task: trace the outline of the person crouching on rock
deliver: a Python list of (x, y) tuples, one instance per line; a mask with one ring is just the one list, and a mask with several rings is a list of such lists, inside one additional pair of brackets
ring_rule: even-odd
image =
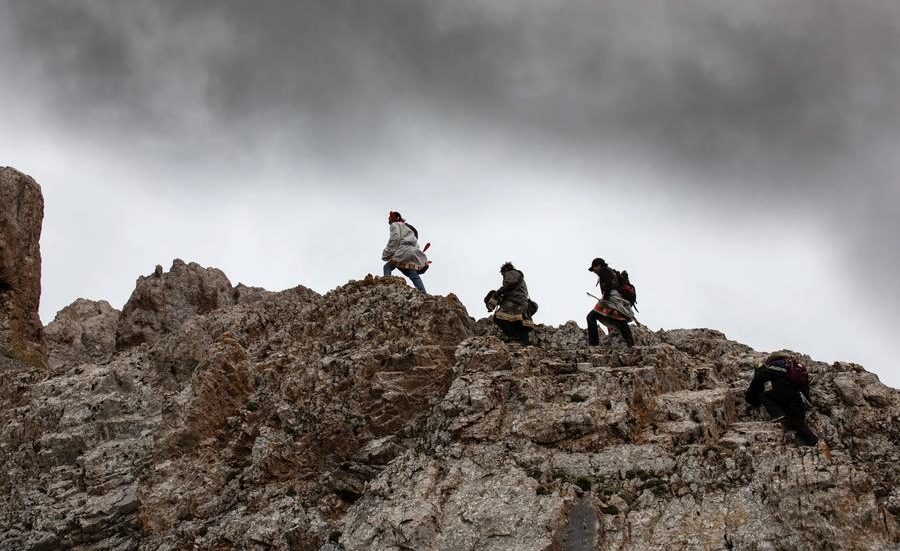
[(634, 347), (634, 339), (628, 322), (635, 320), (631, 304), (619, 291), (620, 276), (617, 272), (608, 266), (604, 259), (595, 257), (588, 270), (598, 275), (597, 285), (601, 287), (602, 297), (593, 309), (587, 316), (588, 336), (588, 341), (591, 346), (599, 345), (598, 321), (608, 328), (611, 332), (618, 332), (623, 338), (629, 347)]
[(523, 344), (529, 344), (529, 334), (534, 328), (532, 317), (536, 311), (537, 304), (530, 300), (523, 273), (514, 267), (512, 263), (506, 262), (501, 266), (500, 270), (503, 280), (501, 287), (488, 293), (484, 300), (489, 312), (495, 310), (493, 320), (509, 338), (520, 340)]
[[(808, 374), (805, 367), (795, 356), (785, 353), (773, 353), (755, 371), (750, 385), (745, 394), (745, 401), (754, 408), (762, 405), (773, 419), (773, 422), (780, 422), (789, 430), (794, 430), (803, 443), (814, 447), (820, 440), (807, 424), (806, 420), (807, 410), (812, 407)], [(765, 390), (767, 382), (771, 383), (771, 390)]]
[(382, 255), (382, 260), (386, 261), (383, 270), (384, 276), (390, 276), (394, 269), (398, 269), (407, 276), (416, 288), (423, 293), (427, 292), (420, 276), (427, 269), (429, 264), (426, 255), (420, 249), (418, 245), (418, 233), (416, 229), (405, 221), (399, 212), (391, 211), (388, 220), (390, 227), (389, 239)]

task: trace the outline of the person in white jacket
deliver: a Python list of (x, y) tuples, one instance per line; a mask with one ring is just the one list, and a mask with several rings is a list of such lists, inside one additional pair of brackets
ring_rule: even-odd
[(423, 293), (427, 292), (420, 276), (427, 268), (429, 263), (425, 254), (418, 246), (418, 233), (416, 229), (405, 221), (399, 212), (391, 211), (388, 220), (390, 227), (390, 236), (382, 255), (382, 260), (386, 261), (383, 271), (384, 276), (390, 276), (394, 269), (398, 269), (407, 276), (416, 288)]

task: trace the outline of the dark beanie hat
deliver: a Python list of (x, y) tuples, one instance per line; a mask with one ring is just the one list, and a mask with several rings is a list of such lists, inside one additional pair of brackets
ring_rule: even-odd
[(601, 258), (597, 257), (592, 261), (591, 265), (588, 269), (588, 271), (593, 271), (594, 268), (599, 265), (605, 266), (606, 264), (605, 260)]

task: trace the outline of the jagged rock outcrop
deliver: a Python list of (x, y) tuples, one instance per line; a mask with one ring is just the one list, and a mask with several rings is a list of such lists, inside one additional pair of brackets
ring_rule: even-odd
[(0, 354), (40, 367), (45, 367), (47, 363), (47, 353), (42, 324), (38, 314), (41, 290), (41, 260), (39, 240), (41, 234), (44, 205), (40, 187), (32, 178), (10, 167), (0, 167)]
[(120, 312), (105, 301), (95, 301), (84, 299), (77, 299), (73, 303), (59, 311), (54, 320), (44, 329), (50, 354), (49, 363), (52, 370), (93, 362), (101, 362), (107, 360), (115, 353), (117, 328)]
[(180, 259), (175, 259), (169, 272), (164, 272), (159, 264), (152, 275), (139, 277), (134, 291), (122, 310), (117, 331), (117, 348), (122, 349), (145, 343), (154, 344), (161, 336), (172, 332), (193, 316), (205, 314), (237, 302), (231, 283), (222, 271), (215, 268), (204, 268), (195, 263), (188, 264)]
[(537, 328), (532, 348), (504, 342), (489, 321), (473, 321), (455, 296), (423, 296), (398, 278), (365, 278), (321, 295), (302, 287), (275, 293), (231, 284), (218, 272), (176, 262), (173, 273), (140, 279), (128, 321), (118, 321), (119, 335), (142, 335), (139, 346), (127, 339), (111, 354), (107, 314), (94, 326), (87, 301), (60, 318), (65, 325), (105, 337), (97, 355), (71, 332), (52, 330), (52, 356), (63, 363), (46, 378), (18, 378), (16, 399), (0, 403), (0, 549), (159, 550), (204, 549), (348, 550), (819, 549), (895, 549), (900, 541), (900, 472), (900, 394), (855, 364), (824, 364), (808, 359), (817, 407), (816, 424), (832, 445), (831, 461), (814, 448), (805, 448), (743, 403), (742, 393), (763, 355), (712, 330), (636, 331), (639, 347), (629, 350), (612, 338), (591, 350), (577, 324)]
[(852, 379), (855, 387), (867, 388), (870, 375), (853, 366), (812, 363), (819, 406), (817, 422), (835, 448), (831, 462), (813, 448), (802, 448), (741, 401), (753, 367), (765, 356), (709, 330), (639, 333), (642, 346), (633, 350), (615, 347), (592, 351), (583, 346), (553, 346), (584, 338), (572, 325), (557, 330), (544, 332), (542, 346), (511, 349), (491, 335), (468, 340), (457, 349), (456, 379), (427, 422), (428, 445), (407, 452), (370, 483), (369, 490), (340, 523), (344, 549), (894, 549), (898, 542), (896, 496), (900, 400), (897, 392), (875, 383), (867, 403), (850, 403), (830, 391), (834, 380)]

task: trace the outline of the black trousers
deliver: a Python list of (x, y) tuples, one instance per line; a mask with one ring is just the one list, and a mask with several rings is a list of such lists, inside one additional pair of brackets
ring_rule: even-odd
[(780, 393), (773, 389), (765, 392), (760, 397), (760, 402), (769, 414), (774, 418), (784, 417), (784, 421), (785, 427), (789, 430), (794, 430), (802, 441), (807, 445), (813, 446), (817, 444), (819, 439), (817, 435), (812, 431), (806, 422), (805, 417), (805, 412), (798, 410), (798, 406), (790, 401), (784, 400), (784, 397)]
[(590, 345), (595, 346), (599, 344), (599, 340), (598, 321), (607, 326), (611, 326), (617, 330), (622, 336), (629, 347), (634, 347), (634, 339), (630, 327), (626, 321), (620, 320), (602, 315), (593, 309), (587, 316), (588, 338)]
[(520, 341), (524, 344), (529, 344), (529, 334), (532, 328), (523, 326), (521, 322), (517, 321), (513, 322), (512, 321), (502, 320), (495, 317), (494, 321), (509, 338), (515, 339)]

